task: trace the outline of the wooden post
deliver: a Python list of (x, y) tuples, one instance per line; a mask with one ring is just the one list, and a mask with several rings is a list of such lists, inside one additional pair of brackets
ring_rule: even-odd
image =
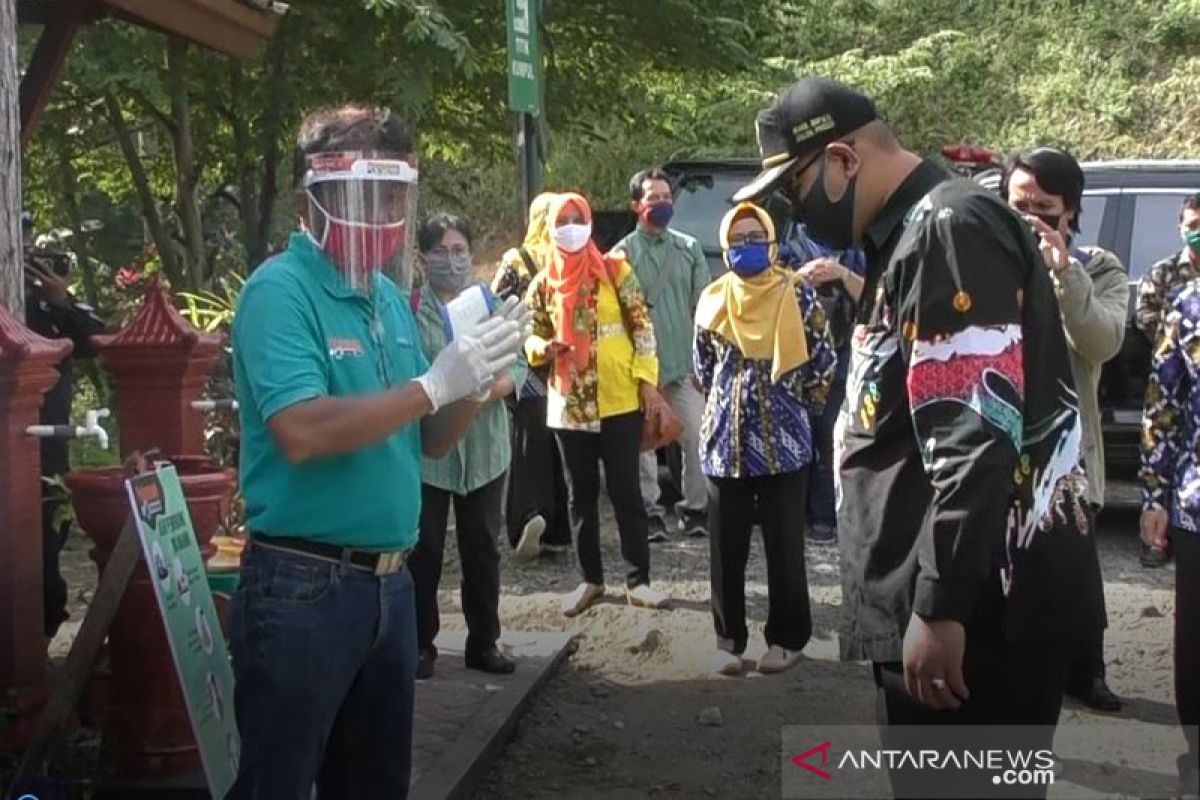
[(27, 146), (34, 133), (43, 110), (48, 102), (76, 33), (92, 11), (91, 0), (69, 0), (58, 5), (53, 18), (45, 26), (20, 84), (21, 140), (22, 149)]
[(82, 625), (71, 647), (65, 664), (58, 674), (49, 701), (40, 716), (9, 789), (10, 795), (14, 797), (23, 780), (41, 776), (72, 713), (76, 708), (134, 571), (142, 556), (139, 537), (131, 519), (123, 529), (86, 612)]
[(18, 319), (24, 319), (24, 287), (20, 216), (22, 207), (19, 99), (19, 80), (17, 50), (17, 21), (16, 0), (0, 0), (0, 302)]

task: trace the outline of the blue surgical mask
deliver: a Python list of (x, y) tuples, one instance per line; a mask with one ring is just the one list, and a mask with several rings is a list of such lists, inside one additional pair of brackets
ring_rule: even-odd
[(726, 253), (726, 260), (731, 270), (740, 276), (747, 277), (756, 275), (764, 271), (769, 265), (769, 245), (765, 243), (747, 243), (729, 247)]
[(673, 216), (673, 204), (669, 201), (661, 201), (648, 205), (643, 210), (643, 218), (650, 224), (658, 228), (665, 228), (669, 223)]

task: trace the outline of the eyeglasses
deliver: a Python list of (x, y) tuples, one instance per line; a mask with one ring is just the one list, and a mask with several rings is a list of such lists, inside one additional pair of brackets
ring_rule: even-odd
[[(825, 148), (822, 147), (810, 158), (797, 168), (793, 169), (791, 179), (794, 191), (798, 193), (802, 182), (801, 176), (820, 159), (825, 155)], [(835, 140), (850, 147), (854, 146), (855, 140), (851, 138)], [(806, 191), (805, 198), (809, 194)]]
[(740, 246), (748, 244), (752, 244), (756, 245), (763, 244), (770, 244), (771, 240), (766, 232), (757, 231), (741, 234), (737, 234), (730, 236), (728, 241), (730, 246)]

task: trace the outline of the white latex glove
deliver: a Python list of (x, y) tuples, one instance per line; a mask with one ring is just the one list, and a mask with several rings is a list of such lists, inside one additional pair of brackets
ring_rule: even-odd
[(455, 339), (437, 355), (428, 372), (417, 379), (433, 405), (433, 412), (448, 404), (477, 395), (480, 385), (489, 384), (493, 375), (507, 368), (516, 361), (523, 339), (519, 325), (497, 314), (480, 324), (473, 335)]
[(522, 339), (528, 336), (529, 331), (532, 327), (533, 313), (531, 309), (516, 297), (510, 295), (492, 317), (501, 316), (506, 319), (517, 324), (520, 328)]
[[(509, 296), (493, 314), (490, 319), (501, 318), (518, 325), (520, 333), (518, 352), (523, 345), (532, 325), (533, 311), (517, 298)], [(478, 403), (485, 403), (489, 400), (493, 383), (499, 373), (496, 373), (485, 381), (470, 399)]]

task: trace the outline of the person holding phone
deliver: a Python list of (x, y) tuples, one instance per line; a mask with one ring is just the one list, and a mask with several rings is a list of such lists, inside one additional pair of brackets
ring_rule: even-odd
[(647, 515), (638, 478), (644, 406), (663, 402), (657, 394), (658, 366), (654, 329), (637, 277), (624, 257), (602, 254), (592, 240), (592, 215), (587, 201), (577, 193), (557, 194), (548, 213), (554, 247), (548, 268), (534, 277), (525, 299), (533, 314), (532, 334), (525, 343), (530, 365), (551, 364), (546, 425), (554, 430), (566, 470), (570, 523), (583, 582), (562, 600), (561, 609), (566, 616), (576, 616), (600, 600), (605, 593), (600, 542), (598, 496), (601, 461), (604, 465), (607, 489), (616, 513), (622, 555), (626, 563), (626, 598), (630, 605), (658, 609), (668, 605), (667, 597), (650, 587), (650, 556)]
[[(74, 360), (94, 358), (91, 337), (104, 331), (105, 326), (90, 306), (75, 300), (70, 290), (70, 257), (65, 253), (36, 248), (34, 222), (30, 211), (22, 213), (22, 235), (24, 258), (26, 325), (36, 333), (48, 339), (71, 339), (73, 346), (70, 358), (58, 364), (60, 378), (45, 395), (40, 414), (41, 425), (65, 425), (69, 424), (74, 390)], [(44, 480), (42, 490), (43, 593), (45, 637), (50, 640), (67, 617), (67, 586), (60, 570), (59, 559), (69, 531), (69, 523), (55, 524), (54, 520), (62, 501)], [(68, 440), (50, 437), (40, 439), (42, 478), (57, 478), (70, 470)]]
[[(1079, 231), (1085, 177), (1081, 167), (1071, 154), (1054, 147), (1035, 147), (1015, 153), (1006, 160), (1000, 191), (1011, 207), (1022, 215), (1033, 231), (1056, 294), (1069, 349), (1070, 362), (1078, 397), (1082, 427), (1083, 460), (1088, 484), (1087, 500), (1093, 523), (1105, 501), (1105, 467), (1099, 393), (1102, 366), (1120, 351), (1124, 338), (1128, 302), (1127, 273), (1117, 256), (1098, 247), (1076, 247), (1072, 239)], [(1073, 662), (1067, 692), (1095, 710), (1118, 712), (1123, 704), (1107, 685), (1103, 648), (1103, 628), (1092, 631)], [(1098, 603), (1105, 602), (1101, 586)]]
[[(865, 261), (861, 250), (852, 248), (841, 252), (832, 251), (806, 236), (802, 236), (792, 252), (807, 259), (797, 272), (813, 288), (826, 314), (837, 355), (836, 369), (824, 410), (813, 422), (813, 435), (817, 458), (809, 474), (808, 521), (810, 542), (819, 545), (837, 545), (837, 520), (834, 472), (834, 430), (838, 413), (845, 397), (850, 357), (850, 342), (854, 316), (864, 288)], [(794, 230), (803, 228), (795, 224)]]

